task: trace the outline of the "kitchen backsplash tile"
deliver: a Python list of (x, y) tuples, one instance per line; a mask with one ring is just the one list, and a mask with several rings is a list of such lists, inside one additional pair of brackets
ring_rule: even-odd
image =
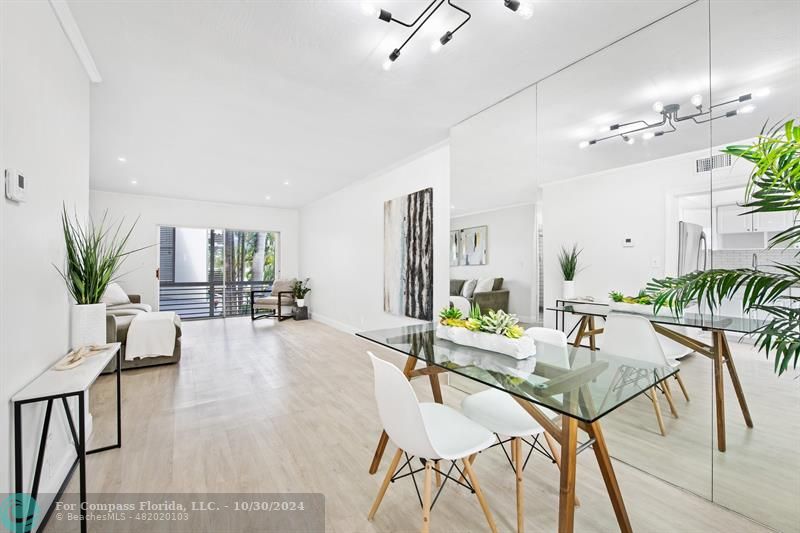
[[(722, 269), (752, 268), (753, 264), (753, 254), (757, 255), (758, 266), (766, 266), (771, 265), (776, 262), (791, 263), (796, 262), (795, 255), (798, 251), (797, 249), (786, 249), (788, 250), (779, 249), (767, 250), (760, 249), (741, 250), (713, 250), (713, 269)], [(710, 260), (708, 266), (712, 265)]]

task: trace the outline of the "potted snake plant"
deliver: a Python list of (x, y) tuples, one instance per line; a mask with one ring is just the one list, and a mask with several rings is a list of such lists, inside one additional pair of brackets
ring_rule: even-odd
[(109, 283), (115, 279), (120, 267), (128, 255), (142, 249), (127, 251), (125, 249), (136, 222), (127, 231), (123, 231), (122, 222), (114, 227), (109, 223), (105, 214), (98, 225), (91, 218), (85, 226), (78, 219), (77, 214), (70, 217), (63, 205), (61, 220), (66, 249), (66, 265), (63, 269), (56, 266), (56, 269), (64, 280), (68, 291), (74, 300), (70, 313), (70, 344), (73, 349), (92, 344), (104, 344), (106, 340), (106, 304), (101, 301)]

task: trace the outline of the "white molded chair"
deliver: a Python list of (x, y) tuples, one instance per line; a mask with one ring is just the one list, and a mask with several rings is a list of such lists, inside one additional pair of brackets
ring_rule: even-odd
[[(455, 461), (462, 460), (464, 468), (463, 473), (469, 481), (469, 488), (475, 492), (492, 532), (497, 531), (493, 517), (481, 490), (473, 469), (467, 458), (491, 446), (495, 440), (494, 434), (450, 407), (436, 403), (420, 403), (408, 379), (398, 368), (368, 352), (372, 362), (375, 380), (375, 396), (381, 421), (390, 440), (398, 447), (367, 518), (372, 520), (384, 496), (389, 484), (406, 465), (413, 476), (418, 470), (414, 472), (411, 462), (415, 456), (424, 462), (424, 475), (422, 503), (423, 517), (422, 532), (429, 531), (430, 519), (432, 474), (434, 470), (448, 479), (453, 479), (449, 474), (454, 467), (461, 472)], [(452, 461), (449, 473), (440, 472), (433, 464), (441, 460)], [(404, 452), (407, 460), (398, 471), (398, 465)], [(442, 491), (443, 483), (436, 496)]]
[[(663, 335), (659, 335), (658, 337), (665, 355), (674, 367), (679, 360), (694, 352), (694, 350)], [(662, 325), (665, 329), (669, 329), (685, 336), (690, 336), (689, 329), (684, 326), (666, 326)], [(680, 372), (674, 375), (675, 380), (677, 381), (686, 401), (690, 401), (688, 393), (681, 377)]]
[[(602, 341), (602, 350), (610, 354), (659, 366), (670, 366), (675, 368), (681, 364), (677, 359), (669, 359), (664, 352), (659, 336), (648, 319), (637, 315), (612, 312), (607, 316)], [(651, 388), (648, 395), (653, 404), (661, 435), (665, 437), (666, 433), (663, 421), (657, 392), (660, 390), (666, 398), (673, 416), (678, 419), (678, 414), (673, 401), (668, 380), (664, 380), (658, 385)]]
[[(468, 417), (496, 434), (498, 441), (495, 445), (500, 445), (506, 455), (504, 444), (511, 440), (511, 456), (509, 460), (516, 475), (517, 519), (518, 532), (524, 530), (523, 492), (522, 475), (534, 448), (560, 466), (560, 450), (552, 436), (546, 433), (540, 424), (509, 394), (494, 388), (486, 390), (469, 396), (462, 401), (462, 412)], [(567, 338), (563, 332), (548, 328), (534, 328), (527, 329), (525, 334), (533, 337), (536, 348), (536, 361), (568, 369), (570, 365)], [(550, 419), (557, 418), (558, 414), (546, 408), (538, 407), (541, 412)], [(550, 449), (549, 454), (537, 440), (543, 434)], [(530, 449), (523, 463), (522, 442), (529, 445)], [(528, 441), (525, 437), (532, 437), (532, 441)], [(508, 437), (505, 441), (500, 435)], [(474, 455), (469, 462), (475, 461)]]

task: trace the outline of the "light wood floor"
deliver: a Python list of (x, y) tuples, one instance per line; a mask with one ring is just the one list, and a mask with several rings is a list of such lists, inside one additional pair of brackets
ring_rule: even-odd
[[(369, 476), (368, 468), (380, 428), (372, 391), (371, 367), (364, 351), (368, 349), (399, 365), (403, 361), (399, 355), (313, 321), (276, 323), (245, 318), (184, 323), (183, 354), (181, 364), (123, 372), (123, 448), (91, 456), (88, 460), (89, 492), (322, 492), (326, 497), (326, 530), (336, 532), (414, 531), (420, 527), (420, 512), (411, 480), (405, 479), (391, 485), (373, 523), (365, 519), (393, 451), (391, 444), (377, 476)], [(634, 530), (641, 532), (758, 532), (767, 530), (738, 515), (617, 461), (615, 467)], [(558, 476), (555, 466), (537, 455), (525, 471), (527, 531), (534, 532), (556, 531)], [(614, 515), (592, 454), (581, 454), (578, 463), (577, 492), (582, 505), (576, 512), (576, 532), (617, 531)], [(501, 532), (515, 529), (514, 478), (501, 452), (496, 449), (479, 457), (475, 468)], [(473, 494), (449, 485), (436, 505), (431, 518), (432, 531), (485, 531), (487, 527)], [(113, 440), (114, 381), (103, 376), (92, 390), (91, 401), (95, 427), (93, 439), (99, 443)], [(445, 386), (444, 401), (457, 407), (464, 393)], [(431, 401), (428, 381), (417, 380), (414, 385), (422, 401)], [(620, 437), (610, 425), (605, 432), (611, 448)], [(77, 492), (77, 475), (69, 485), (68, 492)]]

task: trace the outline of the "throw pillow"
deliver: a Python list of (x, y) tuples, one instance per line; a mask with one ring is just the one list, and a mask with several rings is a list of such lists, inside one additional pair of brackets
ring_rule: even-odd
[(123, 289), (116, 283), (110, 283), (107, 287), (100, 301), (108, 306), (126, 304), (130, 303), (130, 299)]
[(500, 277), (495, 279), (494, 285), (492, 290), (496, 291), (502, 289), (503, 285), (504, 278)]
[(462, 288), (461, 296), (468, 299), (472, 298), (478, 280), (466, 280)]
[(488, 292), (492, 291), (494, 284), (495, 278), (484, 278), (479, 280), (478, 280), (474, 290), (475, 293), (479, 293)]

